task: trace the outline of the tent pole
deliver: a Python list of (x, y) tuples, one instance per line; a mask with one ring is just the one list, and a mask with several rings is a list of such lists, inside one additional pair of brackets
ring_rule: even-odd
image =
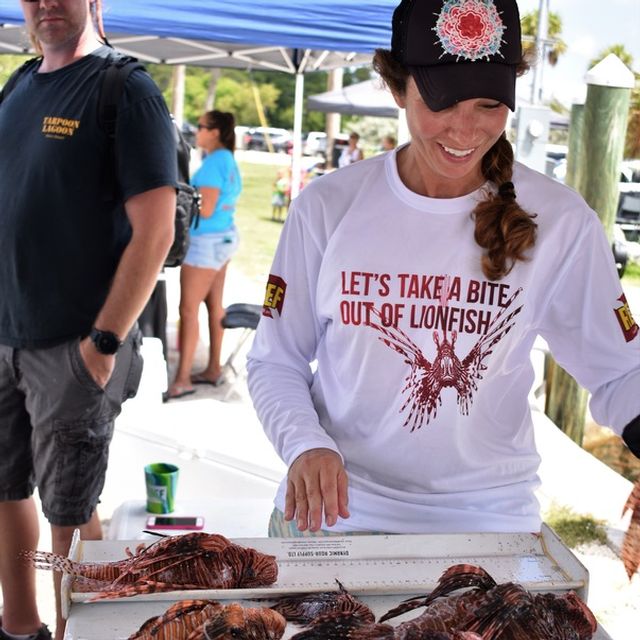
[(304, 83), (304, 74), (298, 71), (296, 75), (295, 89), (294, 110), (293, 144), (292, 155), (291, 198), (293, 199), (299, 194), (302, 175), (302, 146), (301, 142), (302, 132), (302, 122)]
[(186, 68), (184, 64), (174, 65), (172, 77), (172, 101), (171, 112), (176, 122), (179, 126), (183, 126), (184, 118), (185, 78), (186, 72)]
[[(327, 137), (326, 151), (325, 155), (327, 163), (327, 167), (333, 167), (333, 151), (335, 140), (341, 129), (341, 114), (336, 112), (328, 112), (326, 118), (326, 127), (325, 129)], [(327, 91), (333, 91), (342, 89), (343, 83), (344, 69), (341, 67), (329, 71), (328, 78)]]

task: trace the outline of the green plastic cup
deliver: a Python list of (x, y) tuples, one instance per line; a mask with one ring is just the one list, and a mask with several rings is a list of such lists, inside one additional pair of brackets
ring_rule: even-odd
[(145, 476), (147, 500), (147, 512), (157, 514), (164, 514), (173, 512), (179, 471), (178, 467), (174, 465), (166, 463), (153, 463), (145, 466)]

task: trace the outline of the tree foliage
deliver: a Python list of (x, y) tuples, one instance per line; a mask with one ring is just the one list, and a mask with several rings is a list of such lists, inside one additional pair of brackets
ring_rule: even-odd
[[(249, 126), (261, 126), (255, 93), (256, 89), (262, 106), (268, 126), (292, 129), (294, 116), (295, 78), (293, 74), (275, 71), (249, 71), (233, 69), (222, 69), (215, 83), (215, 109), (233, 112), (238, 124)], [(184, 118), (194, 123), (205, 109), (212, 79), (212, 70), (190, 66), (186, 68)], [(172, 101), (172, 70), (168, 65), (148, 65), (148, 69), (161, 90), (169, 105)], [(304, 75), (304, 101), (310, 95), (327, 91), (328, 72), (311, 72)], [(304, 109), (303, 114), (302, 130), (324, 130), (326, 121), (325, 113)], [(343, 81), (344, 86), (371, 78), (371, 67), (345, 69)], [(361, 119), (356, 116), (344, 118), (345, 125), (357, 122)]]
[(0, 56), (0, 86), (4, 86), (4, 85), (11, 73), (27, 60), (33, 57), (32, 55), (22, 55), (4, 54)]
[(631, 70), (633, 63), (633, 55), (627, 51), (623, 44), (614, 44), (599, 52), (598, 55), (589, 62), (588, 69), (590, 69), (600, 62), (610, 54), (614, 54)]
[[(547, 47), (547, 60), (552, 67), (557, 64), (559, 57), (567, 51), (567, 44), (561, 39), (562, 29), (562, 17), (557, 13), (549, 11), (548, 16), (548, 21), (547, 38), (552, 41), (551, 47)], [(533, 11), (522, 16), (521, 25), (522, 35), (527, 36), (522, 42), (523, 50), (528, 56), (535, 57), (535, 40), (538, 28), (538, 11)]]

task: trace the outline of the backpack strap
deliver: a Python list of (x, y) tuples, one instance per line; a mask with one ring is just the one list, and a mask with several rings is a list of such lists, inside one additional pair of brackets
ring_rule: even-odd
[(28, 71), (34, 68), (42, 61), (42, 56), (32, 58), (24, 62), (21, 66), (14, 70), (0, 92), (0, 104), (11, 92), (15, 87), (22, 76)]
[(102, 72), (102, 78), (98, 100), (98, 124), (105, 132), (107, 136), (107, 163), (105, 169), (105, 188), (104, 197), (106, 201), (116, 200), (117, 194), (117, 179), (115, 145), (115, 136), (118, 108), (124, 90), (125, 84), (130, 74), (137, 69), (145, 70), (145, 66), (135, 58), (114, 53), (107, 58), (105, 68)]

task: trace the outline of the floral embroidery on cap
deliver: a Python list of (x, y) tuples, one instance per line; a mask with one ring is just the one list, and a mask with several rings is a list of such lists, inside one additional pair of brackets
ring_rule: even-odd
[(436, 33), (440, 43), (444, 50), (443, 54), (450, 54), (470, 61), (474, 61), (499, 54), (505, 27), (495, 6), (493, 0), (446, 0), (433, 29)]

